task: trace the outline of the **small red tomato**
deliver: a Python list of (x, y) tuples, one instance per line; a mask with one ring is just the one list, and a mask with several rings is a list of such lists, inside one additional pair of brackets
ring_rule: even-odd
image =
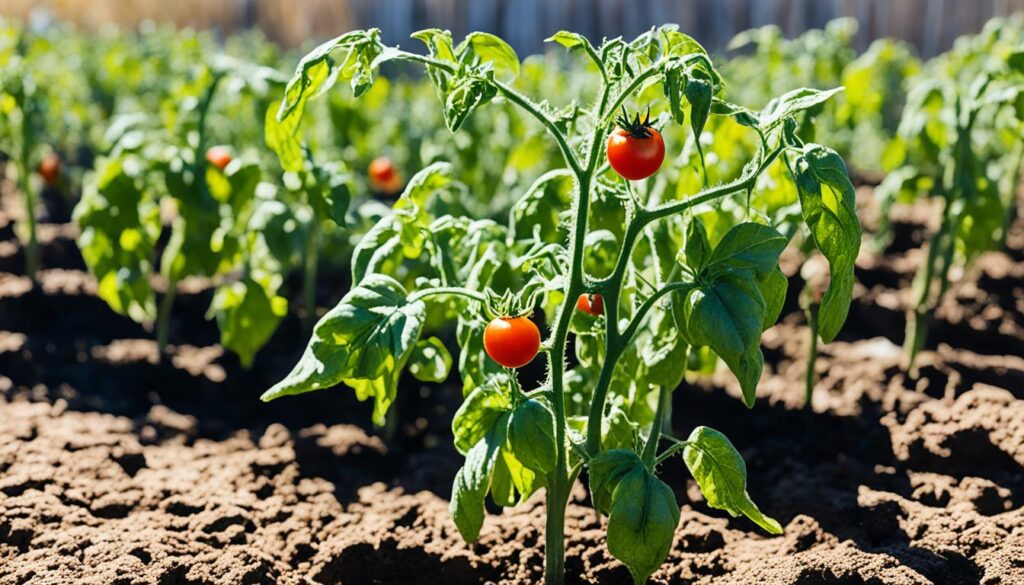
[(656, 173), (664, 161), (665, 147), (661, 133), (650, 125), (649, 118), (641, 123), (638, 115), (631, 122), (625, 116), (619, 120), (619, 127), (614, 130), (607, 141), (607, 157), (610, 165), (619, 175), (628, 180), (642, 180)]
[(599, 316), (603, 314), (604, 307), (602, 295), (595, 293), (593, 294), (581, 294), (578, 299), (577, 304), (577, 309), (585, 313), (595, 316)]
[(541, 341), (539, 329), (528, 317), (506, 317), (493, 319), (485, 328), (484, 335), (484, 344), (487, 354), (495, 361), (501, 365), (510, 368), (519, 368), (529, 363), (538, 353)]
[(394, 163), (388, 157), (378, 157), (371, 162), (368, 168), (368, 172), (371, 188), (377, 192), (387, 194), (393, 194), (399, 191), (402, 186), (402, 179)]
[(48, 153), (39, 164), (38, 171), (44, 182), (48, 186), (52, 186), (56, 184), (60, 177), (61, 165), (59, 157), (54, 153)]
[(206, 160), (211, 164), (223, 171), (228, 165), (233, 160), (229, 149), (225, 146), (213, 146), (206, 151)]

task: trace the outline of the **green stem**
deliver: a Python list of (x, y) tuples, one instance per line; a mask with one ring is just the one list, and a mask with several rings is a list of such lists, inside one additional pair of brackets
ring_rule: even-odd
[(167, 284), (167, 288), (159, 306), (157, 324), (157, 335), (158, 357), (162, 360), (167, 348), (169, 333), (169, 327), (171, 312), (177, 290), (177, 279), (174, 277), (170, 277)]
[[(555, 140), (568, 166), (578, 178), (584, 171), (575, 153), (571, 148), (565, 135), (555, 124), (549, 115), (541, 111), (539, 106), (507, 84), (495, 79), (489, 79), (488, 83), (492, 84), (506, 99), (517, 105), (543, 125), (549, 132)], [(438, 68), (452, 74), (456, 73), (456, 68), (450, 63), (427, 56), (405, 51), (397, 51), (399, 58)]]
[(924, 345), (930, 318), (930, 305), (931, 289), (934, 280), (936, 264), (942, 247), (941, 243), (945, 238), (950, 222), (948, 217), (951, 201), (947, 191), (943, 196), (944, 205), (942, 213), (942, 218), (939, 230), (929, 244), (927, 255), (923, 271), (920, 275), (919, 289), (914, 308), (908, 317), (906, 338), (904, 344), (904, 350), (907, 357), (907, 369), (912, 375), (916, 373), (915, 361), (918, 354)]
[[(585, 173), (576, 155), (569, 145), (567, 139), (560, 129), (552, 122), (552, 116), (541, 111), (539, 107), (530, 100), (509, 86), (494, 79), (493, 84), (502, 95), (511, 102), (517, 105), (545, 126), (556, 142), (567, 164), (577, 177)], [(586, 174), (590, 174), (589, 167)]]
[(609, 108), (600, 110), (602, 123), (601, 126), (608, 124), (628, 97), (637, 91), (637, 89), (650, 78), (662, 75), (662, 62), (658, 62), (642, 72), (631, 80), (629, 85), (624, 88), (618, 95)]
[(698, 194), (683, 200), (670, 202), (638, 213), (638, 218), (646, 224), (661, 218), (679, 213), (701, 204), (715, 200), (737, 192), (749, 190), (754, 186), (758, 178), (782, 152), (785, 147), (779, 146), (773, 151), (752, 171), (746, 176), (742, 176), (734, 181), (703, 190)]
[[(28, 131), (23, 138), (21, 155), (18, 169), (20, 186), (23, 193), (28, 235), (28, 243), (26, 249), (26, 274), (32, 282), (34, 286), (37, 282), (37, 274), (39, 266), (39, 255), (35, 209), (35, 197), (31, 184), (30, 175)], [(27, 121), (23, 121), (23, 126), (27, 131), (28, 125)]]
[(315, 215), (311, 222), (307, 244), (304, 271), (304, 306), (306, 313), (304, 320), (304, 330), (310, 331), (316, 322), (316, 284), (318, 265), (319, 223)]
[[(655, 416), (648, 439), (641, 456), (641, 460), (649, 470), (653, 470), (657, 456), (658, 445), (665, 425), (665, 417), (671, 408), (671, 399), (674, 388), (667, 386), (660, 386), (659, 391), (658, 404), (655, 412)], [(688, 358), (689, 348), (687, 347), (683, 357), (684, 365)]]
[(810, 338), (810, 343), (805, 374), (805, 397), (804, 406), (810, 408), (814, 388), (816, 379), (815, 366), (818, 353), (818, 331), (819, 327), (818, 314), (819, 308), (817, 304), (811, 304), (806, 310), (809, 328)]
[(549, 477), (546, 499), (545, 552), (544, 579), (545, 585), (561, 585), (564, 581), (565, 566), (564, 523), (565, 511), (568, 499), (568, 490), (563, 486), (560, 471), (556, 469)]
[(659, 465), (679, 451), (693, 444), (688, 441), (682, 441), (675, 439), (667, 434), (663, 434), (662, 437), (674, 441), (673, 445), (667, 449), (660, 455), (659, 455), (655, 461), (655, 466)]
[(461, 296), (477, 302), (486, 303), (486, 296), (471, 290), (459, 287), (433, 287), (415, 291), (409, 295), (408, 300), (410, 303), (422, 300), (432, 296)]

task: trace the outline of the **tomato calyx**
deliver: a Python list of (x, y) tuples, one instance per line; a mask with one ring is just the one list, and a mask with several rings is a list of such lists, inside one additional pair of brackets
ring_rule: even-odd
[(623, 105), (621, 116), (617, 118), (616, 122), (618, 126), (630, 134), (632, 138), (643, 139), (650, 138), (654, 135), (649, 131), (652, 129), (657, 130), (650, 121), (650, 108), (648, 108), (645, 118), (642, 122), (638, 112), (631, 121), (624, 106)]

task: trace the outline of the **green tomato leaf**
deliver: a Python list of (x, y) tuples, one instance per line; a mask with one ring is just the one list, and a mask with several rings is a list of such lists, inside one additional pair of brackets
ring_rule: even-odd
[(420, 301), (408, 303), (406, 290), (396, 281), (384, 275), (369, 275), (342, 298), (338, 305), (322, 317), (315, 327), (312, 337), (301, 359), (289, 375), (262, 395), (263, 401), (332, 387), (343, 381), (354, 388), (361, 400), (375, 396), (374, 420), (380, 424), (395, 395), (398, 374), (408, 359), (420, 334), (425, 316), (425, 305)]
[(701, 54), (706, 56), (708, 54), (704, 47), (696, 40), (692, 37), (673, 28), (666, 27), (662, 27), (660, 31), (664, 45), (663, 55), (668, 56), (684, 57), (695, 54)]
[(712, 109), (712, 113), (733, 118), (740, 125), (752, 128), (758, 128), (760, 124), (757, 114), (746, 108), (716, 97), (713, 100)]
[(687, 266), (695, 273), (700, 273), (710, 258), (712, 249), (705, 226), (701, 220), (695, 217), (687, 224), (685, 243), (681, 254), (678, 258), (680, 262)]
[(690, 105), (690, 122), (694, 137), (694, 143), (697, 149), (700, 159), (703, 173), (706, 177), (706, 170), (704, 166), (704, 154), (700, 138), (710, 114), (714, 90), (711, 82), (702, 79), (690, 78), (686, 82), (684, 91), (686, 98)]
[(440, 339), (432, 337), (418, 341), (414, 347), (407, 366), (410, 373), (419, 381), (439, 383), (447, 379), (452, 363), (452, 357)]
[(571, 49), (584, 46), (589, 43), (588, 39), (582, 35), (569, 31), (561, 30), (544, 40), (547, 42), (555, 42), (562, 45), (564, 47)]
[(283, 297), (276, 294), (276, 287), (270, 285), (269, 279), (264, 285), (248, 276), (239, 281), (222, 285), (216, 289), (208, 313), (208, 318), (216, 318), (223, 346), (238, 354), (242, 365), (247, 368), (251, 366), (256, 353), (266, 344), (287, 312), (288, 301)]
[(689, 445), (684, 449), (683, 456), (687, 466), (698, 484), (709, 505), (713, 508), (724, 510), (736, 517), (742, 514), (771, 534), (782, 534), (783, 529), (777, 521), (763, 514), (749, 497), (746, 488), (747, 474), (745, 464), (739, 453), (725, 435), (711, 428), (701, 426), (694, 429), (688, 439)]
[(538, 489), (543, 486), (544, 474), (535, 472), (524, 465), (513, 452), (506, 448), (503, 448), (495, 466), (495, 474), (492, 480), (491, 495), (497, 505), (505, 507), (514, 506), (526, 500)]
[(404, 257), (404, 249), (400, 232), (400, 223), (397, 217), (392, 214), (381, 218), (360, 240), (352, 254), (352, 282), (357, 283), (361, 281), (371, 274), (382, 274), (395, 275)]
[(510, 229), (514, 239), (531, 239), (536, 232), (544, 242), (558, 243), (564, 241), (564, 229), (560, 220), (561, 213), (569, 207), (574, 186), (574, 177), (568, 169), (556, 169), (541, 176), (528, 188), (526, 192), (513, 206), (511, 213), (511, 225)]
[(284, 171), (289, 172), (299, 172), (303, 169), (304, 163), (300, 139), (297, 134), (301, 119), (301, 114), (286, 117), (279, 121), (278, 116), (282, 102), (280, 100), (272, 103), (267, 109), (264, 120), (264, 139), (267, 147), (276, 154)]
[(855, 192), (842, 159), (835, 151), (816, 144), (808, 144), (795, 162), (796, 179), (802, 213), (816, 246), (829, 262), (831, 281), (823, 297), (819, 314), (819, 335), (826, 344), (834, 339), (846, 318), (852, 298), (855, 262), (860, 248), (861, 228), (855, 207)]
[[(376, 29), (352, 31), (325, 42), (302, 58), (285, 89), (285, 94), (276, 118), (292, 131), (297, 127), (307, 101), (320, 95), (334, 85), (339, 78), (350, 80), (354, 94), (358, 97), (372, 85), (375, 70), (383, 60), (397, 56), (382, 45), (379, 39), (380, 31)], [(339, 60), (334, 56), (334, 52), (344, 52), (344, 57)], [(290, 122), (289, 118), (295, 118), (296, 122)]]
[(759, 274), (767, 273), (777, 267), (779, 256), (787, 244), (787, 239), (774, 228), (756, 223), (747, 222), (736, 225), (725, 234), (712, 253), (706, 265), (706, 270), (712, 274), (723, 271), (752, 271)]
[(455, 446), (460, 453), (465, 454), (488, 433), (501, 417), (511, 411), (511, 403), (507, 389), (504, 384), (497, 377), (487, 384), (476, 387), (468, 394), (463, 403), (455, 414), (452, 423), (452, 428)]
[(515, 51), (502, 39), (492, 34), (484, 32), (471, 32), (455, 51), (460, 54), (466, 51), (465, 55), (471, 62), (473, 57), (478, 57), (493, 64), (495, 71), (504, 77), (511, 78), (518, 76), (520, 63)]
[(773, 99), (759, 114), (760, 123), (762, 131), (766, 133), (773, 129), (787, 118), (801, 112), (812, 108), (826, 101), (844, 89), (839, 87), (824, 91), (810, 88), (802, 88), (790, 91), (778, 98)]
[(774, 325), (780, 315), (785, 303), (788, 286), (788, 279), (778, 267), (772, 270), (756, 277), (758, 287), (765, 301), (766, 306), (762, 328), (766, 330)]
[(635, 439), (638, 429), (637, 425), (631, 420), (626, 412), (619, 405), (613, 405), (609, 410), (603, 421), (602, 430), (602, 446), (606, 449), (613, 450), (624, 449), (628, 450), (634, 447)]
[(454, 480), (449, 510), (460, 533), (466, 542), (474, 542), (478, 537), (485, 516), (484, 499), (491, 486), (495, 465), (500, 455), (501, 447), (505, 442), (507, 414), (491, 428), (489, 432), (472, 447), (467, 454), (463, 467), (458, 471)]
[(608, 523), (607, 547), (610, 553), (626, 565), (637, 585), (645, 584), (649, 576), (660, 567), (667, 557), (673, 543), (675, 530), (679, 523), (680, 511), (671, 488), (640, 465), (623, 476), (614, 489)]
[(545, 474), (554, 469), (556, 461), (555, 421), (552, 412), (539, 400), (529, 399), (519, 404), (511, 415), (508, 435), (510, 450), (522, 464), (531, 470)]
[(488, 102), (496, 95), (497, 91), (493, 85), (477, 77), (461, 77), (456, 79), (446, 95), (443, 112), (446, 124), (451, 132), (456, 132), (475, 109)]
[(148, 190), (144, 189), (141, 160), (132, 154), (120, 157), (98, 159), (94, 171), (87, 176), (81, 199), (74, 209), (74, 219), (81, 231), (77, 243), (87, 266), (98, 281), (97, 293), (113, 310), (138, 322), (150, 321), (156, 317), (156, 299), (150, 284), (157, 243), (161, 230), (159, 204)]
[(743, 393), (744, 402), (749, 407), (753, 406), (757, 386), (763, 367), (763, 358), (759, 345), (765, 319), (766, 303), (752, 275), (741, 273), (724, 273), (711, 284), (699, 286), (684, 297), (683, 313), (687, 338), (695, 345), (708, 345), (722, 358), (739, 380)]
[(591, 460), (588, 467), (590, 488), (594, 508), (600, 513), (606, 515), (610, 514), (612, 508), (614, 492), (620, 481), (628, 474), (638, 468), (643, 468), (643, 464), (637, 454), (632, 449), (611, 449), (603, 451)]

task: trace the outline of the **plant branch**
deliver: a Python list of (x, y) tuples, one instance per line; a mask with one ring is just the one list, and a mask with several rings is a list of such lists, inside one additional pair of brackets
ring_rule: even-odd
[(482, 303), (486, 303), (486, 298), (481, 294), (471, 290), (459, 287), (434, 287), (419, 290), (412, 293), (408, 296), (409, 302), (416, 302), (432, 296), (460, 296)]
[(638, 212), (638, 219), (645, 224), (661, 218), (676, 214), (701, 204), (721, 198), (735, 193), (753, 188), (758, 178), (784, 150), (784, 146), (779, 146), (768, 155), (752, 172), (733, 181), (703, 190), (694, 196), (678, 201), (668, 203), (649, 209), (643, 209)]
[(695, 284), (687, 282), (672, 282), (667, 284), (656, 292), (642, 304), (635, 314), (621, 337), (621, 341), (624, 345), (630, 343), (633, 337), (636, 333), (646, 315), (662, 297), (674, 291), (687, 289), (695, 287)]
[(662, 435), (661, 438), (670, 439), (674, 441), (673, 445), (660, 454), (655, 461), (655, 466), (659, 465), (679, 451), (683, 450), (687, 447), (693, 444), (689, 441), (683, 441), (677, 440), (667, 435)]

